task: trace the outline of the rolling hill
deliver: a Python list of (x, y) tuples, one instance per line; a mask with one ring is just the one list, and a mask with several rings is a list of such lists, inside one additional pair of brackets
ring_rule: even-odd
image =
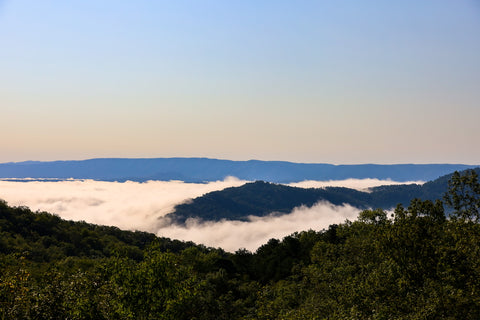
[[(399, 203), (407, 207), (411, 199), (418, 198), (425, 200), (433, 200), (442, 198), (448, 187), (448, 181), (451, 175), (449, 174), (421, 185), (415, 184), (383, 186), (371, 188), (369, 193), (347, 188), (333, 187), (304, 189), (261, 181), (252, 182), (239, 187), (233, 187), (218, 191), (211, 192), (188, 202), (176, 206), (174, 211), (166, 216), (177, 223), (183, 223), (189, 218), (198, 218), (205, 221), (217, 221), (222, 219), (233, 220), (246, 220), (249, 215), (258, 216), (264, 216), (274, 212), (282, 214), (291, 212), (293, 208), (303, 205), (309, 207), (320, 201), (326, 201), (336, 205), (348, 204), (361, 209), (374, 208), (391, 209)], [(480, 168), (475, 169), (480, 175)]]

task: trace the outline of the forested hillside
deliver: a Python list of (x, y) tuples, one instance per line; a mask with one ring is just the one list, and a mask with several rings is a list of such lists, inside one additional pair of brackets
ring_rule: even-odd
[[(417, 198), (428, 200), (440, 199), (448, 188), (448, 182), (452, 173), (421, 185), (414, 184), (381, 186), (373, 188), (368, 192), (364, 192), (348, 188), (334, 187), (304, 189), (260, 181), (249, 183), (239, 187), (233, 187), (218, 191), (211, 192), (186, 203), (177, 205), (172, 213), (166, 216), (176, 223), (184, 223), (187, 218), (196, 218), (206, 221), (217, 221), (222, 219), (235, 220), (246, 220), (249, 215), (264, 216), (273, 213), (289, 213), (296, 207), (303, 205), (309, 207), (320, 201), (327, 201), (335, 205), (347, 204), (361, 209), (374, 208), (392, 209), (398, 204), (407, 206), (412, 199)], [(474, 169), (479, 174), (480, 168)]]
[[(0, 202), (0, 319), (478, 319), (480, 315), (480, 183), (474, 170), (451, 176), (448, 193), (440, 201), (414, 199), (407, 208), (398, 206), (391, 218), (381, 209), (363, 211), (356, 221), (331, 226), (325, 230), (302, 231), (286, 237), (280, 241), (272, 239), (253, 253), (241, 249), (234, 254), (201, 246), (158, 238), (150, 234), (121, 231), (115, 228), (95, 226), (84, 223), (68, 222), (46, 213), (34, 213), (26, 208), (13, 208)], [(452, 213), (447, 219), (443, 205), (451, 207)]]

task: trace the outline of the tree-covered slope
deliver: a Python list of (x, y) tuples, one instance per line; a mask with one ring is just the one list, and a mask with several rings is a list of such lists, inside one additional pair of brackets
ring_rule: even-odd
[[(0, 232), (3, 240), (0, 252), (0, 319), (176, 319), (244, 319), (452, 319), (480, 319), (480, 223), (480, 186), (476, 174), (452, 176), (448, 194), (453, 210), (452, 217), (446, 218), (442, 202), (413, 200), (407, 208), (397, 207), (392, 217), (381, 209), (362, 211), (356, 221), (331, 226), (325, 230), (299, 231), (280, 240), (272, 239), (252, 253), (242, 249), (233, 254), (193, 245), (174, 246), (149, 234), (141, 234), (65, 221), (45, 213), (33, 213), (25, 208), (12, 208), (0, 202)], [(87, 241), (72, 252), (72, 256), (58, 255), (60, 247), (74, 243), (76, 236)], [(102, 254), (113, 242), (120, 248), (115, 255)], [(138, 248), (140, 255), (133, 255), (127, 250), (120, 250), (125, 246)], [(29, 253), (41, 250), (50, 259), (38, 259), (38, 255)]]
[(175, 212), (166, 216), (177, 222), (184, 222), (189, 218), (199, 218), (203, 220), (218, 220), (222, 219), (235, 220), (245, 220), (249, 215), (262, 216), (272, 213), (289, 213), (294, 207), (302, 205), (311, 206), (321, 200), (325, 200), (335, 204), (349, 203), (360, 208), (367, 208), (371, 196), (367, 193), (345, 188), (312, 189), (306, 189), (270, 183), (261, 181), (249, 183), (239, 187), (233, 187), (218, 191), (208, 193), (189, 202), (175, 206)]
[(121, 230), (116, 227), (102, 226), (81, 222), (68, 221), (46, 212), (33, 212), (26, 207), (10, 207), (4, 202), (0, 200), (0, 254), (18, 254), (38, 263), (58, 260), (70, 257), (105, 258), (121, 253), (133, 259), (140, 260), (142, 256), (142, 251), (154, 241), (160, 242), (162, 247), (166, 250), (177, 252), (193, 244), (165, 238), (157, 238), (154, 234), (137, 231), (133, 232)]
[[(448, 181), (452, 174), (450, 174), (421, 185), (414, 184), (382, 186), (373, 188), (368, 192), (364, 192), (347, 188), (332, 187), (304, 189), (260, 181), (209, 193), (185, 203), (176, 206), (174, 212), (166, 216), (175, 222), (182, 223), (189, 218), (196, 218), (207, 221), (211, 220), (216, 221), (221, 219), (236, 220), (245, 220), (249, 215), (262, 216), (273, 213), (289, 213), (294, 208), (302, 205), (311, 206), (320, 201), (327, 201), (335, 205), (348, 204), (361, 209), (372, 208), (381, 208), (390, 209), (399, 204), (407, 206), (412, 199), (417, 198), (429, 200), (441, 199), (448, 188)], [(480, 167), (476, 171), (480, 174)]]

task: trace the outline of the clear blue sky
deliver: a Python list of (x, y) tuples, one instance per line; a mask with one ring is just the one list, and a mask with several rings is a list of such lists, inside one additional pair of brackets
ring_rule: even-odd
[(480, 164), (480, 0), (384, 1), (140, 1), (47, 1), (0, 0), (0, 162), (32, 160), (81, 159), (97, 157), (151, 157), (202, 156), (231, 159), (254, 159), (341, 163), (457, 163)]

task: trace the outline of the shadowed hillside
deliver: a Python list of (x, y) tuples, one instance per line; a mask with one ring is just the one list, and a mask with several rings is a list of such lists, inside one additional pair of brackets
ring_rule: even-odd
[[(347, 204), (361, 209), (372, 208), (381, 208), (390, 209), (399, 204), (407, 206), (412, 199), (417, 198), (428, 200), (441, 199), (448, 188), (448, 181), (452, 174), (449, 174), (421, 185), (414, 184), (406, 185), (396, 185), (382, 186), (371, 188), (371, 192), (364, 192), (347, 188), (333, 187), (304, 189), (260, 181), (209, 193), (185, 203), (176, 206), (175, 211), (166, 216), (175, 222), (184, 223), (187, 218), (199, 218), (206, 221), (210, 220), (217, 221), (221, 219), (236, 220), (246, 220), (249, 215), (264, 216), (275, 212), (280, 213), (290, 213), (293, 208), (304, 205), (309, 207), (320, 201), (327, 201), (335, 205)], [(476, 168), (476, 172), (480, 173), (480, 168)]]

